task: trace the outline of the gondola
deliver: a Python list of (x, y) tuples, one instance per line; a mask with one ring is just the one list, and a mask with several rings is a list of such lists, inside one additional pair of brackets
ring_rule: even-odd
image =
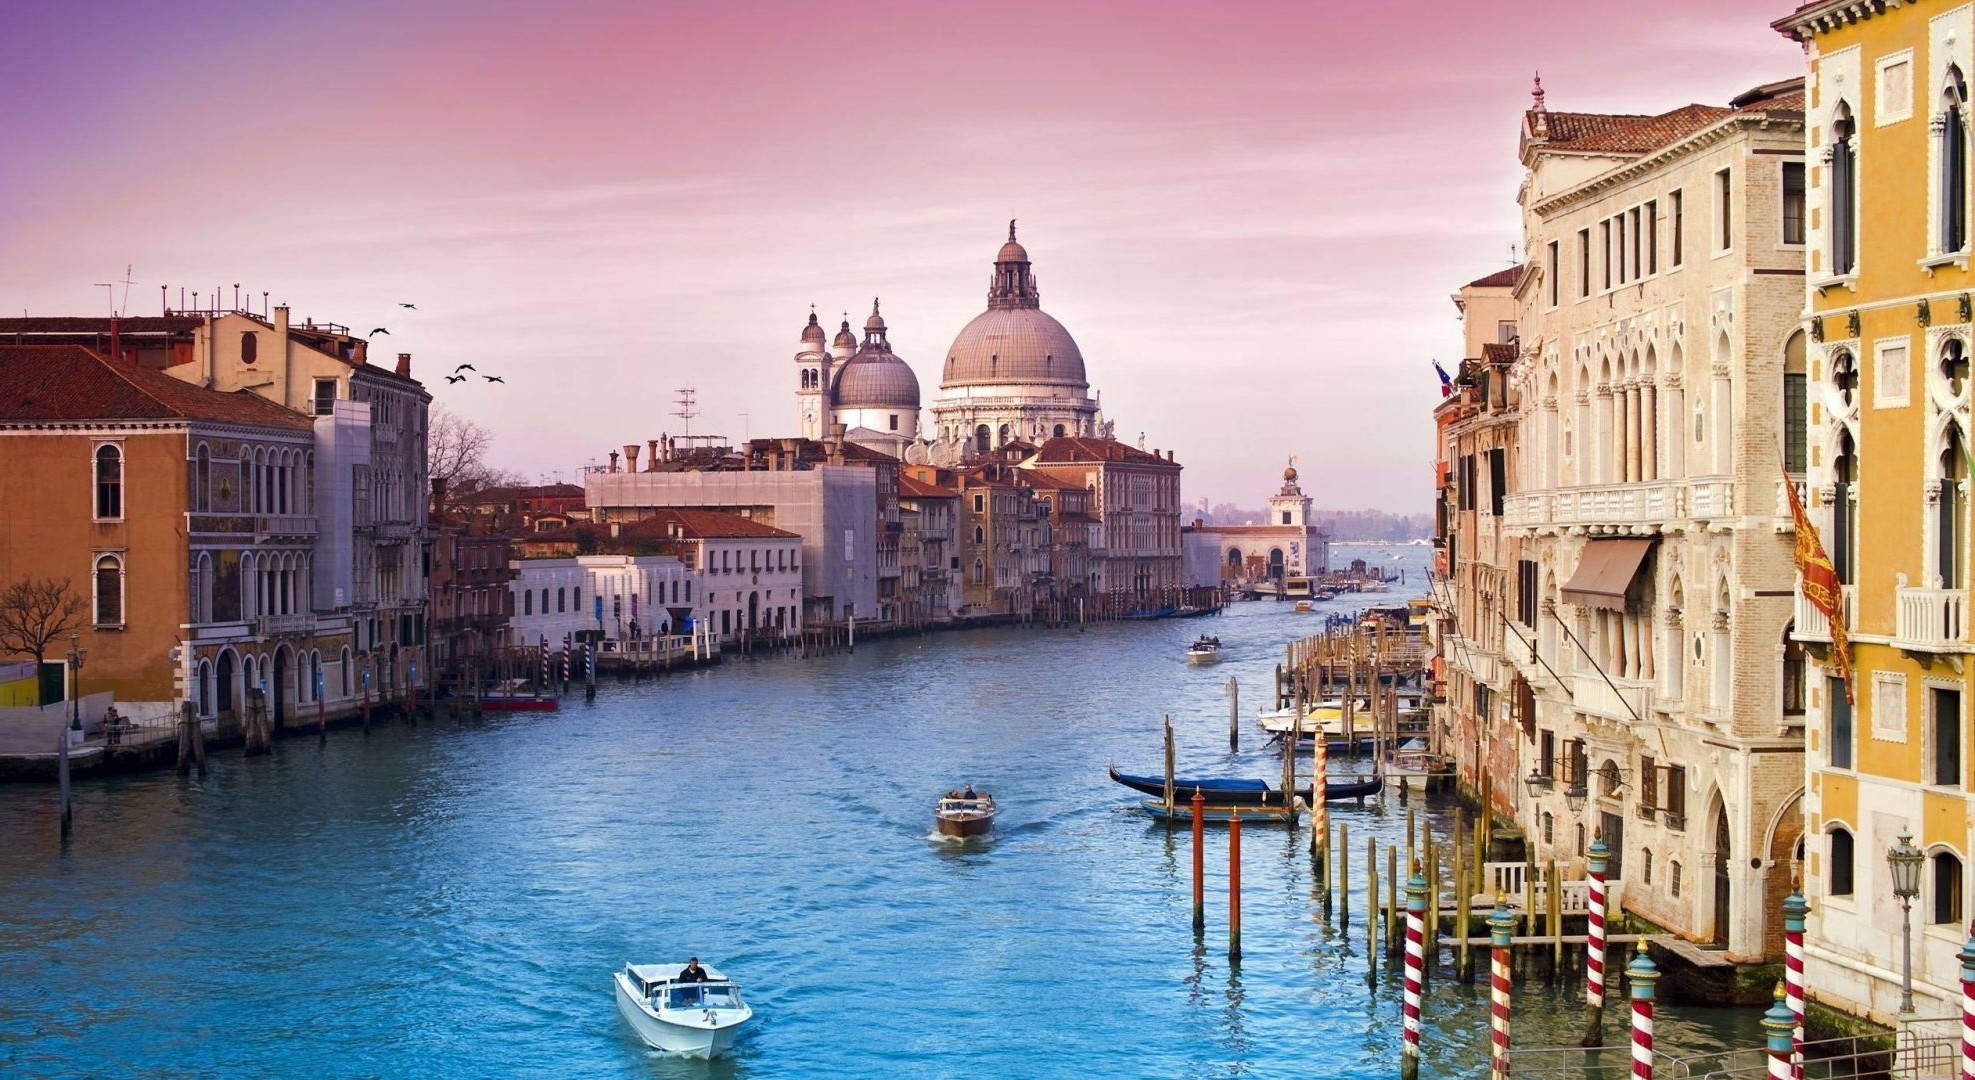
[[(1264, 780), (1235, 778), (1176, 778), (1173, 785), (1175, 802), (1190, 802), (1197, 790), (1208, 803), (1219, 806), (1240, 805), (1283, 805), (1281, 790), (1270, 787)], [(1381, 792), (1383, 777), (1375, 776), (1327, 781), (1325, 787), (1326, 802), (1365, 798)], [(1134, 790), (1163, 798), (1165, 790), (1163, 777), (1122, 774), (1114, 765), (1109, 768), (1110, 779)], [(1303, 787), (1296, 794), (1308, 801), (1311, 788)]]

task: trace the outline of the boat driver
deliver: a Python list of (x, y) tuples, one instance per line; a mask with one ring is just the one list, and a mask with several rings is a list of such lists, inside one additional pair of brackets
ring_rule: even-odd
[(968, 800), (976, 800), (978, 797), (975, 792), (970, 783), (965, 786), (961, 798)]
[(708, 978), (707, 972), (700, 964), (697, 957), (690, 957), (688, 963), (678, 977), (678, 981), (685, 982), (705, 982)]

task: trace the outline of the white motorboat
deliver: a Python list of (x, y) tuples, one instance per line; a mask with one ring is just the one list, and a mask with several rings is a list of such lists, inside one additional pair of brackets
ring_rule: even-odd
[(1187, 659), (1190, 664), (1201, 665), (1217, 663), (1220, 659), (1220, 643), (1217, 636), (1203, 635), (1187, 648)]
[(628, 964), (615, 975), (617, 1003), (625, 1019), (648, 1045), (663, 1051), (705, 1059), (730, 1051), (739, 1028), (752, 1018), (752, 1009), (743, 1002), (738, 986), (716, 969), (705, 965), (703, 980), (684, 980), (680, 977), (687, 965), (679, 964)]

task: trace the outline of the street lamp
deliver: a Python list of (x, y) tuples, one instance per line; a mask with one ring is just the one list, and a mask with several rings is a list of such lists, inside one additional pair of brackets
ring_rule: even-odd
[(79, 633), (71, 633), (69, 636), (71, 645), (65, 657), (70, 668), (70, 688), (72, 720), (70, 730), (78, 731), (82, 729), (79, 712), (80, 699), (79, 686), (79, 674), (86, 658), (86, 649), (79, 646)]
[(1903, 939), (1901, 1013), (1908, 1016), (1913, 1012), (1913, 1002), (1911, 972), (1911, 903), (1919, 893), (1921, 871), (1925, 858), (1922, 852), (1913, 845), (1910, 830), (1903, 827), (1897, 838), (1897, 843), (1888, 849), (1887, 856), (1895, 895), (1900, 901), (1902, 909), (1902, 929)]

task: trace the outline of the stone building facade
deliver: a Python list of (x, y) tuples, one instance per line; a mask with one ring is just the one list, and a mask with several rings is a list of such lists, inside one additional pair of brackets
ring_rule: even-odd
[(1522, 285), (1519, 355), (1510, 374), (1520, 404), (1517, 490), (1503, 504), (1504, 535), (1519, 539), (1525, 574), (1504, 617), (1532, 641), (1505, 653), (1529, 688), (1534, 712), (1520, 721), (1524, 771), (1544, 779), (1518, 794), (1518, 821), (1537, 842), (1536, 856), (1580, 867), (1588, 837), (1603, 834), (1631, 910), (1687, 939), (1724, 948), (1731, 960), (1756, 961), (1780, 948), (1777, 906), (1789, 887), (1800, 815), (1805, 665), (1790, 641), (1793, 545), (1777, 499), (1785, 458), (1786, 373), (1803, 353), (1798, 331), (1806, 223), (1801, 82), (1760, 86), (1723, 107), (1693, 105), (1649, 117), (1550, 112), (1539, 86), (1521, 132), (1525, 242), (1533, 273)]

